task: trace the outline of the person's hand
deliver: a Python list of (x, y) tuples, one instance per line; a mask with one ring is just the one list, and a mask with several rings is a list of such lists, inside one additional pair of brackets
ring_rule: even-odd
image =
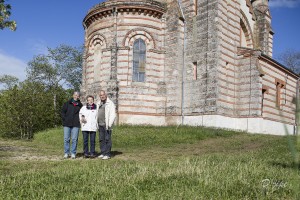
[(87, 123), (86, 119), (82, 118), (81, 121), (81, 123)]

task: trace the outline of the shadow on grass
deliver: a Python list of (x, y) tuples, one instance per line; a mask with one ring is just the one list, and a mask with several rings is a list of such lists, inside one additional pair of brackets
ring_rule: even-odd
[(280, 167), (286, 169), (296, 169), (300, 171), (300, 164), (299, 164), (292, 162), (288, 163), (278, 162), (271, 162), (272, 167), (273, 166)]
[[(111, 157), (113, 157), (123, 154), (123, 152), (117, 151), (111, 151)], [(84, 153), (82, 151), (81, 153), (77, 153), (76, 156), (77, 157), (84, 157)], [(101, 154), (97, 152), (96, 151), (96, 156), (99, 156)]]
[(111, 151), (111, 156), (113, 157), (123, 154), (123, 152), (117, 151)]

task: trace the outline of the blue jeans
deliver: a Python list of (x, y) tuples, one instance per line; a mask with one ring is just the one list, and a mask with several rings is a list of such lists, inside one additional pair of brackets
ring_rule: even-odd
[(112, 146), (111, 133), (113, 131), (109, 130), (108, 129), (107, 131), (105, 126), (99, 126), (99, 136), (100, 134), (99, 140), (101, 153), (99, 154), (106, 156), (111, 156), (111, 150)]
[[(96, 132), (92, 131), (82, 131), (83, 137), (83, 147), (84, 155), (90, 155), (88, 154), (95, 155), (95, 142)], [(89, 152), (89, 147), (88, 142), (89, 144), (89, 138), (90, 140), (90, 150)]]
[(77, 155), (76, 154), (77, 146), (79, 131), (79, 127), (64, 127), (64, 153), (66, 154), (70, 154), (70, 138), (72, 141), (72, 145), (71, 154)]

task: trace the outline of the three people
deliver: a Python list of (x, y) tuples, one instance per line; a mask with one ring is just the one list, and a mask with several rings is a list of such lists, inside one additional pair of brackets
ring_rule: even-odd
[[(79, 100), (79, 93), (74, 91), (73, 98), (64, 104), (62, 111), (62, 115), (64, 130), (64, 139), (65, 153), (64, 158), (69, 158), (70, 135), (72, 135), (72, 145), (71, 158), (76, 159), (76, 153), (78, 137), (79, 130), (80, 124), (82, 129), (83, 139), (83, 143), (84, 157), (90, 157), (94, 158), (96, 156), (95, 149), (95, 144), (96, 130), (99, 129), (99, 133), (100, 153), (99, 158), (102, 158), (104, 160), (110, 159), (111, 155), (112, 141), (111, 139), (112, 129), (111, 129), (114, 122), (116, 116), (116, 112), (114, 103), (108, 98), (106, 92), (102, 89), (99, 94), (100, 101), (94, 104), (94, 97), (90, 95), (87, 98), (87, 102), (86, 106), (82, 106)], [(90, 139), (90, 151), (88, 145)], [(72, 118), (72, 123), (70, 122)]]
[(62, 110), (61, 114), (63, 122), (64, 132), (64, 158), (68, 158), (70, 155), (70, 138), (72, 142), (71, 153), (71, 158), (74, 159), (76, 158), (77, 145), (80, 126), (79, 116), (79, 112), (82, 106), (82, 104), (79, 99), (80, 95), (80, 93), (78, 92), (74, 92), (73, 94), (73, 98), (72, 98), (64, 104)]

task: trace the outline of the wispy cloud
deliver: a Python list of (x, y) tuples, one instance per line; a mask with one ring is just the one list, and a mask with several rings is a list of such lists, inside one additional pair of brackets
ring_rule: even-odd
[(300, 0), (270, 0), (269, 2), (269, 6), (272, 7), (283, 7), (294, 8), (299, 6), (300, 4)]
[(0, 75), (2, 75), (6, 74), (16, 76), (21, 81), (25, 80), (26, 76), (25, 70), (27, 66), (26, 62), (15, 57), (10, 55), (5, 54), (4, 51), (0, 50)]
[(47, 54), (48, 50), (47, 47), (47, 42), (42, 39), (28, 39), (26, 42), (30, 49), (34, 55), (45, 54)]

